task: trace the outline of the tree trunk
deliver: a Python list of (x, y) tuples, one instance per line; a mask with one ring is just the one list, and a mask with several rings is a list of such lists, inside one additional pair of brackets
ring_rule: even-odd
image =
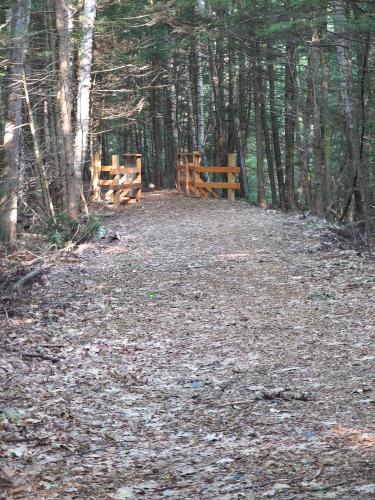
[(91, 79), (92, 54), (93, 46), (93, 31), (96, 12), (96, 0), (84, 0), (84, 4), (83, 11), (81, 15), (82, 31), (82, 35), (78, 55), (78, 82), (76, 112), (76, 129), (74, 145), (74, 171), (81, 190), (82, 190), (82, 175), (87, 153), (88, 137), (90, 122), (90, 101)]
[(320, 50), (321, 57), (322, 77), (322, 94), (321, 98), (322, 104), (321, 114), (322, 120), (322, 133), (323, 151), (324, 167), (323, 171), (324, 177), (324, 187), (325, 203), (327, 207), (331, 199), (331, 131), (329, 105), (329, 49), (327, 40), (329, 35), (327, 28), (329, 0), (322, 0), (321, 5), (321, 15), (323, 19), (321, 33), (322, 46)]
[(269, 43), (267, 46), (268, 66), (269, 96), (271, 124), (273, 143), (273, 147), (276, 171), (277, 182), (278, 184), (280, 204), (281, 209), (285, 210), (287, 205), (286, 198), (284, 178), (281, 157), (281, 151), (279, 133), (278, 113), (276, 105), (275, 82), (275, 77), (273, 65), (272, 48)]
[(235, 116), (237, 112), (235, 100), (236, 73), (235, 68), (234, 50), (230, 46), (228, 49), (228, 97), (229, 117), (227, 131), (228, 129), (227, 145), (228, 151), (231, 152), (235, 151), (236, 145), (236, 138), (237, 134), (235, 122)]
[[(237, 152), (237, 163), (240, 167), (241, 171), (240, 179), (241, 189), (241, 195), (246, 198), (248, 197), (247, 175), (244, 160), (244, 144), (246, 144), (246, 140), (242, 141), (244, 137), (243, 131), (241, 128), (239, 103), (240, 99), (239, 95), (240, 91), (240, 71), (237, 71), (236, 64), (235, 51), (230, 49), (229, 50), (228, 66), (229, 80), (229, 113), (230, 119), (228, 127), (228, 152)], [(246, 97), (242, 96), (242, 97), (246, 103)], [(244, 111), (246, 112), (246, 106)]]
[(5, 122), (3, 148), (3, 167), (0, 173), (0, 240), (5, 242), (14, 243), (17, 235), (18, 201), (19, 177), (21, 149), (22, 105), (23, 84), (22, 79), (24, 60), (24, 56), (27, 40), (26, 33), (28, 28), (30, 12), (30, 0), (14, 0), (11, 7), (10, 20), (10, 45), (7, 81), (9, 90), (5, 108)]
[[(369, 28), (362, 42), (358, 44), (357, 61), (359, 72), (360, 94), (359, 134), (360, 148), (360, 162), (364, 177), (364, 186), (368, 186), (369, 178), (368, 166), (369, 160), (369, 145), (370, 141), (366, 139), (372, 136), (371, 125), (372, 121), (369, 115), (372, 107), (371, 98), (371, 75), (371, 71), (374, 62), (371, 58), (371, 53), (374, 48), (372, 41), (372, 32)], [(357, 19), (360, 19), (361, 14), (354, 4), (354, 12)], [(367, 205), (370, 205), (369, 197), (370, 191), (367, 196)]]
[[(353, 87), (352, 81), (351, 62), (349, 47), (349, 40), (345, 10), (345, 4), (343, 0), (333, 0), (332, 4), (333, 8), (335, 32), (338, 36), (337, 43), (337, 53), (339, 69), (341, 97), (345, 126), (346, 139), (348, 151), (348, 161), (352, 187), (347, 204), (346, 211), (348, 208), (348, 204), (354, 192), (355, 204), (358, 218), (362, 221), (361, 227), (367, 236), (369, 247), (371, 244), (371, 234), (369, 225), (366, 182), (366, 176), (360, 158), (360, 142), (358, 133), (357, 118), (354, 110)], [(346, 215), (344, 210), (343, 216)]]
[(309, 69), (312, 92), (312, 102), (313, 128), (314, 132), (313, 139), (314, 150), (315, 170), (316, 211), (319, 216), (323, 216), (325, 212), (324, 194), (323, 153), (322, 126), (322, 105), (321, 101), (322, 91), (321, 80), (319, 76), (318, 62), (319, 60), (319, 41), (318, 30), (314, 27), (309, 49)]
[(4, 99), (2, 85), (2, 81), (0, 78), (0, 136), (2, 139), (4, 135), (5, 119), (5, 112)]
[(203, 162), (205, 161), (205, 127), (204, 104), (204, 97), (203, 78), (202, 57), (202, 53), (199, 45), (195, 53), (196, 57), (197, 79), (197, 97), (196, 95), (197, 103), (197, 141), (198, 150), (201, 154)]
[(169, 139), (170, 149), (169, 169), (170, 175), (169, 174), (170, 179), (169, 180), (171, 184), (175, 184), (175, 177), (176, 175), (175, 170), (176, 154), (179, 148), (179, 142), (177, 122), (177, 100), (175, 80), (176, 80), (175, 73), (175, 60), (172, 56), (168, 62), (167, 74), (169, 86), (169, 90), (167, 96), (169, 120), (171, 135)]
[[(67, 194), (65, 170), (65, 157), (63, 136), (56, 99), (54, 96), (56, 90), (55, 83), (50, 87), (47, 96), (48, 122), (50, 127), (51, 151), (53, 166), (52, 170), (54, 175), (53, 184), (51, 191), (54, 203), (62, 211), (67, 210)], [(56, 38), (52, 20), (53, 4), (53, 0), (45, 0), (44, 20), (45, 34), (45, 41), (48, 52), (50, 64), (54, 71), (57, 69), (55, 48), (56, 50)]]
[(50, 220), (56, 225), (56, 220), (55, 211), (50, 194), (47, 178), (40, 149), (39, 142), (36, 132), (35, 121), (29, 95), (28, 87), (25, 74), (23, 69), (22, 79), (24, 88), (24, 95), (25, 103), (29, 119), (29, 124), (33, 142), (35, 161), (37, 167), (41, 189), (42, 189), (44, 206)]
[[(300, 172), (300, 185), (302, 189), (305, 199), (306, 207), (310, 212), (313, 208), (309, 178), (309, 150), (308, 143), (306, 140), (308, 133), (307, 127), (309, 126), (305, 118), (304, 120), (304, 140), (302, 141), (301, 133), (300, 129), (299, 120), (296, 121), (296, 144), (299, 156)], [(300, 209), (301, 208), (301, 204), (299, 200)]]
[[(276, 186), (275, 179), (274, 165), (270, 142), (269, 133), (268, 123), (266, 113), (266, 109), (264, 95), (265, 95), (264, 82), (263, 76), (259, 74), (259, 83), (260, 91), (259, 95), (262, 127), (265, 147), (266, 156), (269, 178), (271, 194), (272, 206), (275, 209), (278, 205)], [(259, 72), (259, 66), (258, 69)]]
[[(260, 94), (258, 59), (256, 57), (253, 67), (253, 93), (255, 116), (256, 144), (257, 173), (258, 205), (265, 208), (267, 205), (265, 194), (264, 171), (263, 139)], [(257, 47), (254, 52), (258, 52)]]
[(249, 128), (249, 115), (251, 108), (251, 92), (250, 85), (251, 79), (250, 66), (247, 61), (246, 56), (241, 49), (238, 52), (238, 88), (237, 92), (238, 104), (238, 109), (235, 118), (238, 124), (237, 129), (237, 141), (238, 143), (237, 150), (239, 158), (239, 165), (241, 169), (241, 175), (240, 179), (241, 189), (241, 195), (247, 200), (249, 196), (248, 177), (246, 167), (246, 153)]
[(215, 129), (216, 135), (215, 139), (216, 143), (215, 146), (217, 150), (217, 155), (220, 164), (224, 165), (226, 162), (225, 148), (224, 133), (224, 127), (222, 118), (221, 101), (221, 97), (222, 92), (220, 88), (220, 84), (216, 59), (212, 43), (209, 43), (209, 63), (212, 86), (214, 110), (213, 111), (215, 119)]
[(161, 185), (161, 150), (160, 131), (160, 127), (158, 113), (158, 102), (157, 89), (153, 88), (150, 92), (150, 107), (152, 126), (152, 131), (154, 147), (154, 181), (157, 188), (160, 189)]
[(294, 84), (296, 69), (296, 48), (291, 44), (287, 42), (286, 51), (285, 74), (285, 175), (286, 197), (287, 209), (292, 211), (295, 207), (294, 190), (294, 159), (295, 137), (295, 121), (296, 117), (295, 100), (295, 93)]
[(65, 172), (68, 201), (68, 214), (73, 219), (77, 219), (79, 211), (79, 200), (80, 196), (79, 181), (76, 177), (74, 169), (74, 156), (72, 126), (72, 104), (71, 77), (69, 65), (70, 44), (69, 31), (69, 10), (67, 0), (55, 0), (56, 18), (56, 27), (58, 46), (59, 80), (58, 102), (61, 121), (64, 148), (65, 162)]
[(298, 95), (298, 85), (296, 81), (297, 100), (299, 111), (299, 117), (302, 113), (303, 123), (303, 141), (302, 139), (298, 118), (296, 122), (296, 140), (300, 158), (300, 182), (305, 198), (305, 203), (308, 210), (312, 212), (313, 206), (309, 174), (310, 151), (311, 139), (310, 140), (311, 132), (311, 110), (312, 106), (311, 102), (312, 96), (312, 90), (310, 86), (307, 90), (307, 95), (305, 105), (303, 105), (302, 100)]
[[(223, 35), (219, 32), (217, 39), (215, 57), (218, 88), (218, 112), (220, 117), (221, 129), (221, 133), (219, 137), (220, 155), (220, 161), (221, 165), (227, 165), (228, 155), (228, 151), (225, 140), (226, 134), (226, 122), (225, 99), (225, 47)], [(225, 9), (220, 6), (218, 10), (218, 16), (224, 16)]]
[(196, 141), (196, 130), (194, 114), (193, 95), (193, 88), (194, 88), (192, 75), (191, 72), (191, 67), (189, 54), (187, 53), (185, 62), (186, 94), (187, 115), (188, 127), (187, 133), (188, 137), (188, 147), (189, 151), (195, 151), (197, 146)]

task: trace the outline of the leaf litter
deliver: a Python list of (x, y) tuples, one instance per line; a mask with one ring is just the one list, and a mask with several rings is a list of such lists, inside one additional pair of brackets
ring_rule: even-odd
[(260, 210), (241, 202), (190, 199), (167, 192), (148, 194), (138, 206), (125, 207), (118, 216), (108, 218), (106, 230), (117, 237), (86, 244), (54, 261), (38, 282), (11, 292), (0, 303), (12, 305), (12, 316), (1, 313), (0, 495), (4, 498), (120, 499), (125, 498), (328, 498), (374, 498), (375, 471), (374, 316), (375, 282), (373, 260), (339, 244), (323, 244), (328, 233), (325, 224), (317, 219)]

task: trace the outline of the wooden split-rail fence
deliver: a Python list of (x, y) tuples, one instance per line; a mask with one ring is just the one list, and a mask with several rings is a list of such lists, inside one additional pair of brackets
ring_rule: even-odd
[[(240, 189), (240, 183), (236, 181), (236, 174), (240, 174), (240, 167), (236, 166), (237, 155), (234, 153), (228, 154), (228, 166), (205, 166), (201, 165), (201, 155), (198, 151), (191, 153), (177, 153), (177, 189), (179, 193), (183, 193), (189, 196), (208, 198), (210, 197), (219, 198), (218, 190), (227, 190), (227, 194), (228, 200), (235, 201), (236, 191)], [(211, 174), (221, 174), (226, 175), (226, 181), (207, 181), (202, 178), (201, 174), (206, 174), (207, 178)]]
[[(92, 166), (92, 183), (94, 195), (94, 201), (101, 201), (103, 194), (106, 200), (110, 200), (117, 209), (121, 204), (130, 203), (137, 203), (141, 198), (141, 187), (142, 179), (141, 175), (142, 163), (142, 154), (123, 154), (124, 165), (120, 165), (120, 160), (118, 155), (112, 155), (112, 164), (108, 166), (101, 165), (101, 159), (99, 153), (96, 152)], [(106, 177), (102, 179), (102, 174)]]

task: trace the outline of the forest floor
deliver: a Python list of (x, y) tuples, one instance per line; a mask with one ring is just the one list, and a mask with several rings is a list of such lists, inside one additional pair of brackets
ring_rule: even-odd
[(1, 388), (0, 497), (10, 499), (120, 499), (133, 498), (211, 499), (262, 498), (293, 499), (337, 498), (341, 500), (375, 498), (375, 286), (374, 261), (332, 240), (322, 220), (261, 210), (240, 202), (192, 200), (167, 192), (147, 194), (138, 206), (125, 207), (120, 214), (106, 220), (110, 236), (51, 259), (48, 272), (37, 282), (23, 287), (19, 294), (3, 298), (0, 314), (0, 382)]

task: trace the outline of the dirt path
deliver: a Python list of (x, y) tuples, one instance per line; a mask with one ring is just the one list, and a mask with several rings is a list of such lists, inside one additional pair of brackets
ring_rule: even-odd
[[(57, 262), (43, 282), (24, 292), (19, 306), (2, 318), (2, 355), (0, 370), (3, 404), (1, 418), (3, 460), (0, 464), (0, 493), (6, 498), (120, 499), (124, 498), (223, 499), (273, 497), (279, 499), (337, 498), (342, 499), (375, 498), (375, 410), (374, 301), (375, 281), (372, 263), (352, 252), (319, 244), (321, 228), (317, 222), (251, 208), (242, 203), (193, 200), (166, 193), (154, 193), (109, 223), (122, 239), (91, 244)], [(43, 354), (51, 359), (25, 357), (20, 352)]]

